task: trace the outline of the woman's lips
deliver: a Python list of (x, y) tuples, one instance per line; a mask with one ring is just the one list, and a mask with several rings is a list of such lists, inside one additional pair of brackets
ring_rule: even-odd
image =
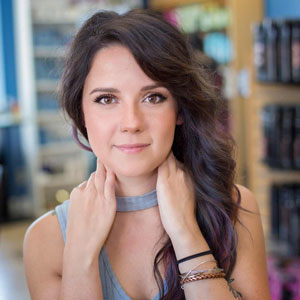
[(115, 146), (121, 151), (127, 153), (137, 153), (142, 151), (150, 144), (125, 144), (127, 145), (123, 145)]

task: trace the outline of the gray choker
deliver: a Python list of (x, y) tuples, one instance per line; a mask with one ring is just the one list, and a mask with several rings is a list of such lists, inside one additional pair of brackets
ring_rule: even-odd
[(120, 197), (116, 196), (117, 206), (117, 211), (121, 212), (136, 211), (146, 209), (158, 205), (156, 189), (154, 189), (154, 190), (148, 193), (142, 195), (136, 196)]

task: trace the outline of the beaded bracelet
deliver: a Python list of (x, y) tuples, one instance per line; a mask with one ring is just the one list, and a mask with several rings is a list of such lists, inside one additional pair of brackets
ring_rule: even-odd
[(225, 278), (226, 274), (223, 272), (219, 272), (221, 273), (211, 273), (200, 275), (194, 275), (185, 279), (180, 282), (181, 286), (181, 289), (184, 289), (184, 284), (187, 283), (200, 280), (209, 279)]

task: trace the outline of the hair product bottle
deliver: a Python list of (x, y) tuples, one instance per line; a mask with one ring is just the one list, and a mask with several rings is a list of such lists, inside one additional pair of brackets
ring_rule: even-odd
[(291, 24), (287, 21), (286, 20), (281, 22), (279, 28), (280, 52), (280, 73), (279, 71), (280, 81), (281, 81), (285, 83), (288, 83), (292, 81), (291, 65)]
[(298, 83), (300, 83), (300, 24), (298, 21), (297, 23), (295, 22), (292, 27), (292, 76), (293, 82)]
[(267, 62), (266, 41), (266, 35), (265, 30), (262, 24), (258, 23), (257, 23), (253, 25), (254, 47), (254, 62), (256, 73), (256, 79), (259, 81), (266, 81), (267, 79)]
[(279, 66), (278, 61), (279, 63), (279, 53), (278, 49), (279, 41), (278, 43), (279, 37), (279, 31), (277, 26), (275, 22), (269, 19), (265, 19), (263, 22), (263, 25), (266, 31), (267, 35), (266, 43), (267, 55), (267, 80), (271, 82), (275, 82), (278, 80)]

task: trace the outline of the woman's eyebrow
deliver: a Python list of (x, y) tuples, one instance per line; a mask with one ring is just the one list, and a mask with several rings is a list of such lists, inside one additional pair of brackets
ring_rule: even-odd
[[(113, 88), (97, 88), (93, 89), (90, 93), (90, 95), (97, 92), (102, 92), (115, 93), (119, 93), (121, 92), (117, 89)], [(153, 85), (148, 85), (141, 88), (141, 92), (150, 90), (155, 88), (162, 87), (164, 87), (160, 84), (151, 84)]]

